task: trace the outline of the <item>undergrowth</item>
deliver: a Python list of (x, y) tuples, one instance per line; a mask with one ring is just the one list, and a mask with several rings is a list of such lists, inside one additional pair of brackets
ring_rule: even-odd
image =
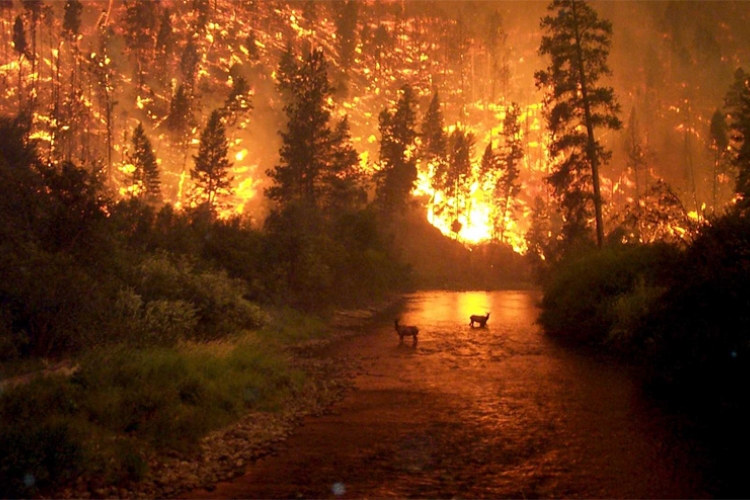
[[(4, 390), (0, 398), (0, 497), (29, 497), (66, 483), (80, 475), (97, 478), (105, 483), (114, 484), (140, 479), (146, 474), (149, 454), (166, 450), (189, 451), (197, 447), (201, 438), (210, 431), (230, 424), (248, 410), (275, 411), (284, 398), (303, 388), (306, 374), (292, 368), (278, 347), (262, 338), (274, 332), (247, 333), (236, 339), (210, 343), (183, 343), (175, 348), (157, 347), (138, 349), (120, 347), (92, 352), (79, 357), (77, 371), (70, 377), (55, 375), (36, 378), (28, 383)], [(284, 326), (274, 329), (283, 342), (309, 336), (314, 329), (306, 329), (294, 334)], [(292, 323), (305, 324), (300, 317)]]

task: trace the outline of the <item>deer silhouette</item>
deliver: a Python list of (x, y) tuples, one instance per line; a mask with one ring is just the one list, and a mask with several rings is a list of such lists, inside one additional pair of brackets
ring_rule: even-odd
[(486, 325), (489, 319), (490, 314), (489, 312), (485, 315), (487, 316), (475, 315), (471, 315), (470, 318), (470, 326), (474, 328), (474, 323), (478, 323), (478, 326), (483, 328), (487, 326)]
[(400, 338), (400, 342), (403, 343), (404, 337), (411, 336), (413, 337), (413, 343), (416, 344), (419, 330), (416, 326), (399, 325), (399, 321), (397, 318), (395, 321), (395, 329)]

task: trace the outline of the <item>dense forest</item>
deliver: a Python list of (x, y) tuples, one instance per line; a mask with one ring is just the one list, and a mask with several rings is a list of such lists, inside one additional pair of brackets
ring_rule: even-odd
[[(67, 394), (95, 384), (103, 363), (85, 357), (93, 350), (174, 348), (187, 342), (207, 342), (269, 327), (269, 318), (321, 315), (337, 307), (359, 306), (414, 287), (490, 288), (528, 286), (533, 276), (545, 292), (540, 323), (553, 336), (604, 348), (640, 365), (653, 391), (694, 397), (713, 412), (738, 423), (748, 412), (739, 392), (747, 375), (750, 227), (746, 215), (750, 189), (746, 138), (750, 132), (750, 98), (748, 10), (743, 2), (416, 1), (98, 0), (1, 0), (0, 137), (0, 363), (7, 366), (80, 355), (84, 367)], [(0, 408), (0, 449), (30, 450), (53, 435), (71, 455), (60, 455), (85, 469), (80, 419), (116, 435), (134, 423), (73, 411), (30, 430), (24, 397), (8, 391)], [(25, 456), (0, 459), (1, 495), (27, 494), (24, 467), (38, 469), (39, 487), (65, 482), (75, 475), (45, 455)], [(558, 34), (578, 28), (593, 35), (577, 42), (585, 55), (578, 72)], [(132, 458), (159, 430), (129, 435), (133, 445), (122, 456)], [(114, 481), (138, 476), (139, 467), (123, 465)], [(581, 8), (581, 18), (554, 15)], [(39, 388), (39, 399), (59, 397)]]

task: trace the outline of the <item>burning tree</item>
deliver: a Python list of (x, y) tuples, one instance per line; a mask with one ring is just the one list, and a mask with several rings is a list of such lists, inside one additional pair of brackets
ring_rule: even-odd
[(617, 115), (619, 108), (612, 87), (596, 86), (600, 78), (612, 74), (606, 62), (611, 47), (612, 25), (609, 21), (599, 19), (597, 14), (584, 0), (554, 0), (547, 9), (556, 14), (545, 16), (540, 25), (549, 34), (542, 37), (539, 54), (551, 56), (551, 65), (546, 69), (535, 73), (537, 87), (545, 90), (545, 114), (552, 137), (550, 156), (559, 160), (555, 170), (547, 179), (561, 203), (565, 220), (563, 235), (567, 241), (585, 239), (592, 203), (595, 212), (597, 245), (601, 247), (604, 242), (604, 234), (599, 167), (608, 161), (611, 155), (595, 138), (595, 128), (602, 127), (617, 130), (622, 126)]

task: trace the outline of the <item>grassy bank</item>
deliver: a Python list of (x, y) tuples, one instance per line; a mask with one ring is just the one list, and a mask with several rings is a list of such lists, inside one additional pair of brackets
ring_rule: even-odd
[(292, 365), (283, 348), (293, 343), (326, 335), (323, 321), (289, 311), (278, 311), (269, 326), (213, 343), (182, 342), (173, 347), (123, 348), (112, 347), (88, 352), (75, 359), (77, 368), (71, 376), (57, 375), (41, 376), (3, 391), (0, 403), (0, 497), (27, 497), (50, 491), (79, 477), (94, 477), (103, 484), (121, 484), (142, 478), (148, 471), (149, 457), (170, 451), (189, 452), (212, 430), (231, 424), (251, 409), (272, 412), (278, 410), (284, 399), (305, 388), (306, 374)]

